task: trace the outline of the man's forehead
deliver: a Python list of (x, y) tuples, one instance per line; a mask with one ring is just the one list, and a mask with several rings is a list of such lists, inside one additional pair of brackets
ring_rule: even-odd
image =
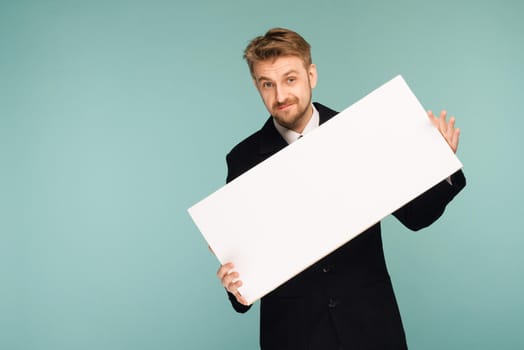
[(273, 58), (262, 61), (255, 62), (253, 67), (254, 75), (257, 80), (263, 78), (273, 78), (288, 74), (290, 72), (298, 72), (305, 71), (304, 63), (299, 57), (295, 56), (285, 56), (281, 57)]

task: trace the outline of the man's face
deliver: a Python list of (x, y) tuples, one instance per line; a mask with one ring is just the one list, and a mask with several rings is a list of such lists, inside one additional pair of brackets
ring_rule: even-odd
[(311, 100), (312, 96), (312, 90), (315, 86), (317, 81), (317, 74), (315, 65), (313, 64), (306, 68), (303, 62), (299, 57), (293, 56), (284, 56), (279, 58), (256, 62), (253, 67), (254, 83), (262, 98), (267, 109), (280, 125), (300, 133), (302, 132), (310, 119), (312, 114)]

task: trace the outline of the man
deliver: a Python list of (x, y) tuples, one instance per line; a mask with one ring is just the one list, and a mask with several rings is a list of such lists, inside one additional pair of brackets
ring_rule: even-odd
[[(407, 349), (404, 331), (384, 257), (379, 222), (261, 299), (260, 344), (262, 349)], [(298, 34), (287, 29), (275, 28), (251, 41), (244, 52), (255, 86), (271, 116), (261, 129), (234, 147), (227, 157), (228, 171), (227, 182), (231, 181), (254, 166), (258, 164), (338, 113), (318, 103), (312, 103), (312, 90), (317, 82), (317, 70), (311, 60), (310, 45)], [(459, 171), (392, 214), (411, 230), (418, 230), (431, 224), (441, 216), (446, 206), (465, 185), (463, 173)], [(219, 268), (217, 275), (228, 292), (229, 298), (235, 310), (242, 313), (251, 307), (237, 290), (242, 284), (241, 277), (234, 269), (233, 263), (226, 263)], [(446, 120), (446, 112), (442, 112), (438, 118), (428, 111), (429, 117), (445, 138), (456, 153), (460, 131), (454, 127), (455, 119)], [(294, 258), (291, 250), (288, 257)], [(330, 232), (319, 232), (320, 236)]]

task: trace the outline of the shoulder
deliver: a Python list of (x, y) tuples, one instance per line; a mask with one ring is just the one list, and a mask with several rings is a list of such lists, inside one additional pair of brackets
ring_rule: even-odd
[(260, 140), (262, 131), (258, 130), (235, 145), (229, 152), (226, 157), (229, 159), (233, 159), (242, 158), (246, 155), (250, 155), (259, 149), (260, 145)]
[(268, 134), (272, 135), (269, 130), (275, 127), (271, 124), (273, 119), (269, 118), (261, 129), (255, 132), (234, 146), (226, 156), (226, 160), (228, 168), (227, 182), (228, 182), (245, 172), (263, 160), (264, 158), (263, 146), (264, 144), (263, 140), (268, 138)]

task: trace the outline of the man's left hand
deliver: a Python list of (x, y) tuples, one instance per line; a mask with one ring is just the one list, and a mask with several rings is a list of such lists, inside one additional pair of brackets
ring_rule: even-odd
[(447, 113), (444, 109), (440, 114), (440, 117), (436, 117), (432, 111), (428, 111), (428, 115), (432, 123), (438, 128), (440, 132), (444, 137), (455, 154), (458, 147), (460, 133), (460, 129), (455, 127), (455, 117), (450, 117), (448, 122), (446, 119)]

